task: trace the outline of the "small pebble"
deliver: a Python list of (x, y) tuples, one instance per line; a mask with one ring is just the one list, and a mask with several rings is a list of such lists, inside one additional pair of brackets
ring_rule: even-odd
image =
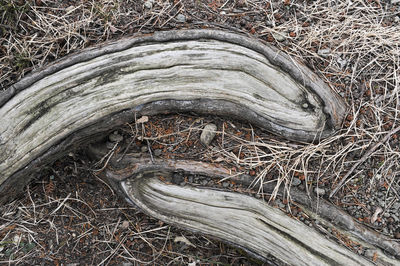
[(325, 194), (325, 189), (321, 188), (315, 188), (314, 191), (315, 193), (321, 196)]
[(144, 7), (147, 9), (152, 9), (153, 5), (153, 1), (149, 1), (151, 0), (147, 1), (144, 3)]
[(118, 131), (114, 131), (113, 133), (109, 135), (109, 140), (112, 142), (119, 142), (123, 140), (123, 136), (118, 133)]
[(162, 154), (162, 150), (161, 149), (158, 149), (154, 150), (154, 155), (156, 156), (160, 156)]
[(337, 59), (338, 64), (339, 64), (341, 69), (344, 69), (347, 64), (347, 60), (343, 59), (339, 57)]
[(75, 8), (75, 6), (70, 6), (65, 9), (66, 13), (68, 13), (72, 12)]
[(320, 55), (322, 57), (327, 58), (330, 54), (331, 50), (328, 48), (324, 49), (322, 49), (318, 51), (318, 55)]
[(301, 180), (298, 178), (293, 178), (292, 180), (292, 184), (291, 182), (292, 186), (297, 186), (301, 184)]
[(225, 189), (226, 188), (229, 186), (229, 182), (223, 182), (222, 185)]
[(141, 152), (147, 152), (148, 151), (148, 147), (146, 146), (142, 146), (141, 148)]
[(122, 222), (121, 228), (126, 229), (129, 227), (129, 221), (126, 220)]
[(211, 123), (212, 124), (207, 124), (204, 128), (201, 134), (200, 139), (201, 143), (206, 146), (207, 146), (211, 143), (214, 138), (216, 134), (217, 127), (216, 125)]
[(272, 33), (273, 38), (277, 41), (280, 42), (282, 42), (286, 40), (285, 36), (279, 33)]
[(374, 249), (366, 249), (364, 255), (368, 258), (373, 258), (376, 252), (376, 250)]
[(176, 16), (176, 20), (181, 23), (185, 23), (186, 21), (186, 16), (182, 14), (179, 14)]

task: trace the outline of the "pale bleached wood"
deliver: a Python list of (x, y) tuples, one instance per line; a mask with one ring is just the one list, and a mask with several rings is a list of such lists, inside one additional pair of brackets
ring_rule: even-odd
[[(346, 107), (342, 100), (312, 72), (286, 55), (253, 39), (226, 32), (210, 30), (189, 30), (164, 32), (122, 40), (97, 48), (89, 49), (53, 64), (27, 77), (0, 94), (0, 150), (0, 193), (11, 192), (29, 181), (32, 170), (45, 164), (72, 146), (101, 133), (92, 126), (90, 132), (87, 128), (95, 124), (104, 131), (125, 121), (132, 121), (134, 112), (151, 113), (185, 111), (226, 115), (251, 122), (281, 136), (300, 141), (312, 141), (330, 135), (340, 126)], [(22, 181), (17, 184), (12, 179)], [(130, 117), (126, 114), (127, 110), (131, 113)]]
[[(139, 187), (141, 182), (147, 182), (147, 179), (161, 176), (169, 185), (173, 181), (172, 177), (175, 172), (182, 176), (194, 175), (203, 177), (209, 177), (215, 180), (231, 180), (243, 188), (251, 186), (253, 180), (250, 176), (232, 173), (230, 169), (217, 164), (187, 160), (164, 160), (160, 158), (152, 158), (140, 153), (128, 153), (123, 156), (119, 153), (113, 156), (100, 176), (104, 178), (117, 192), (129, 202), (138, 205), (142, 208), (142, 204), (147, 205), (141, 194), (151, 195), (159, 190), (147, 187), (145, 191), (140, 191)], [(400, 254), (400, 246), (398, 242), (374, 231), (356, 221), (352, 217), (329, 202), (312, 194), (308, 195), (304, 192), (293, 187), (291, 190), (290, 199), (305, 212), (318, 224), (324, 225), (323, 230), (329, 229), (336, 232), (340, 232), (341, 236), (352, 240), (370, 251), (366, 253), (369, 259), (374, 259), (378, 265), (398, 265)], [(99, 160), (109, 151), (104, 143), (90, 146), (88, 153), (93, 160)], [(242, 233), (230, 230), (231, 223), (227, 230), (227, 225), (219, 222), (216, 227), (223, 232), (228, 231), (245, 242), (251, 241)], [(167, 215), (173, 217), (166, 220), (161, 216), (156, 217), (176, 224), (176, 220), (181, 221), (180, 211), (170, 208)], [(212, 196), (220, 191), (214, 191), (206, 197), (205, 205), (219, 205), (224, 199)], [(158, 208), (164, 208), (164, 201), (172, 201), (167, 198), (150, 207), (152, 214), (160, 212)], [(268, 194), (274, 192), (276, 184), (269, 182), (263, 185), (263, 192)], [(261, 255), (249, 245), (229, 240), (233, 245), (240, 245), (254, 254)], [(187, 216), (186, 228), (196, 231), (196, 225), (191, 223), (192, 219)], [(184, 206), (190, 203), (190, 199), (183, 199), (180, 195), (175, 196), (183, 201), (174, 203)], [(283, 198), (286, 197), (284, 188), (280, 188), (277, 195)], [(174, 197), (174, 193), (181, 188), (176, 186), (169, 196)], [(316, 248), (316, 251), (325, 254), (325, 250)], [(227, 216), (217, 218), (222, 220), (231, 219)], [(249, 221), (248, 228), (254, 228), (253, 224)], [(227, 241), (228, 237), (217, 236), (223, 240)], [(315, 230), (305, 226), (304, 230)], [(129, 190), (136, 191), (131, 193), (124, 192)], [(264, 245), (270, 245), (269, 239)], [(218, 215), (224, 216), (225, 214), (218, 212)], [(232, 211), (236, 211), (236, 207), (232, 207)], [(252, 200), (248, 206), (253, 205)], [(125, 184), (125, 189), (120, 184)], [(266, 252), (261, 257), (270, 253)], [(208, 217), (212, 220), (216, 217)], [(177, 225), (182, 226), (178, 221)], [(252, 207), (247, 207), (251, 211)], [(192, 216), (197, 217), (197, 213)], [(268, 216), (263, 218), (268, 220)], [(210, 231), (208, 234), (214, 235)], [(373, 254), (378, 255), (373, 258)]]
[[(57, 62), (26, 77), (0, 94), (0, 204), (13, 199), (43, 166), (59, 158), (70, 150), (102, 138), (115, 127), (134, 120), (135, 116), (171, 112), (192, 111), (204, 114), (223, 115), (247, 121), (263, 128), (279, 136), (298, 141), (315, 141), (333, 134), (340, 126), (347, 107), (340, 97), (326, 84), (308, 69), (285, 54), (256, 40), (236, 34), (212, 30), (188, 30), (184, 31), (171, 31), (133, 37), (86, 50)], [(298, 253), (295, 258), (305, 263), (308, 259), (327, 263), (336, 262), (332, 255), (344, 255), (348, 262), (364, 262), (362, 258), (347, 253), (343, 248), (331, 245), (313, 233), (321, 246), (332, 251), (329, 256), (301, 243), (298, 238), (304, 237), (304, 227), (294, 225), (294, 232), (285, 230), (278, 222), (283, 216), (267, 208), (264, 204), (239, 195), (222, 194), (189, 190), (182, 190), (178, 187), (169, 187), (162, 184), (144, 182), (136, 187), (139, 196), (161, 189), (173, 198), (181, 193), (197, 196), (208, 194), (212, 201), (232, 196), (236, 205), (221, 205), (225, 214), (239, 206), (240, 212), (232, 212), (232, 220), (224, 227), (237, 225), (238, 232), (243, 232), (244, 223), (240, 219), (250, 216), (257, 225), (242, 242), (236, 244), (251, 250), (263, 257), (268, 253), (274, 254), (284, 261), (290, 251)], [(125, 168), (114, 174), (112, 185), (117, 191), (121, 189)], [(210, 176), (215, 169), (204, 170), (200, 162), (186, 169), (195, 172), (200, 169)], [(151, 194), (158, 199), (151, 203), (147, 197), (147, 204), (159, 204), (164, 207), (163, 195)], [(275, 251), (271, 248), (263, 251), (256, 246), (261, 243), (275, 245)], [(290, 235), (296, 237), (286, 243), (280, 244), (275, 240)], [(217, 232), (199, 228), (198, 231), (224, 237)], [(273, 238), (263, 235), (264, 227), (268, 227)], [(205, 216), (207, 205), (198, 210)], [(171, 167), (178, 167), (172, 162), (163, 162)], [(182, 209), (177, 208), (176, 213), (183, 216)], [(275, 220), (266, 219), (266, 215), (271, 215)], [(226, 241), (236, 241), (236, 238), (227, 238)], [(218, 217), (212, 226), (218, 226)], [(163, 213), (161, 209), (155, 212)]]
[(282, 212), (255, 198), (237, 193), (224, 192), (208, 189), (200, 189), (188, 186), (183, 187), (165, 184), (157, 179), (145, 175), (140, 178), (133, 178), (122, 181), (121, 186), (133, 202), (143, 210), (152, 216), (172, 224), (201, 233), (210, 235), (252, 251), (259, 256), (266, 258), (271, 255), (282, 261), (291, 265), (374, 265), (367, 260), (355, 254), (322, 236), (309, 227), (287, 216)]

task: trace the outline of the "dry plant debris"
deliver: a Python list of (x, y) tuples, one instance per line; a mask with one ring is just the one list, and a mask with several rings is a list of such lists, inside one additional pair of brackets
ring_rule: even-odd
[[(135, 136), (132, 148), (143, 147), (140, 142), (149, 141), (151, 150), (160, 150), (163, 156), (190, 156), (229, 165), (233, 172), (243, 172), (256, 177), (255, 189), (260, 183), (276, 180), (289, 190), (291, 183), (301, 186), (310, 193), (319, 192), (320, 196), (327, 197), (341, 182), (344, 186), (330, 199), (361, 222), (390, 237), (400, 239), (399, 135), (394, 130), (399, 127), (400, 39), (400, 4), (396, 1), (315, 1), (213, 0), (197, 1), (183, 0), (165, 1), (157, 0), (149, 2), (124, 0), (74, 1), (38, 0), (32, 1), (0, 0), (0, 88), (5, 89), (31, 71), (37, 69), (80, 49), (140, 32), (145, 33), (161, 30), (187, 28), (218, 28), (248, 34), (274, 45), (303, 62), (319, 75), (347, 100), (350, 108), (342, 129), (338, 134), (317, 144), (293, 143), (275, 138), (248, 125), (218, 118), (196, 118), (188, 116), (150, 117), (136, 129), (134, 124), (125, 135)], [(92, 172), (78, 173), (89, 168), (80, 158), (66, 158), (64, 162), (58, 162), (42, 173), (39, 180), (27, 189), (26, 198), (1, 207), (0, 238), (0, 261), (12, 263), (47, 262), (54, 264), (88, 258), (88, 263), (123, 261), (179, 264), (193, 262), (196, 258), (185, 250), (173, 251), (175, 237), (180, 236), (181, 232), (136, 213), (110, 194), (98, 194), (83, 185), (99, 186)], [(237, 254), (231, 256), (230, 248), (206, 238), (185, 233), (185, 237), (197, 247), (204, 247), (204, 255), (211, 250), (219, 250), (214, 261), (238, 264), (244, 259)], [(199, 135), (204, 122), (217, 123), (219, 132), (214, 143), (207, 149), (197, 144), (195, 136)], [(163, 123), (171, 123), (173, 118), (175, 127), (162, 127)], [(102, 254), (98, 258), (88, 254), (95, 251)], [(83, 191), (94, 197), (83, 199)], [(384, 210), (374, 217), (378, 207)], [(126, 245), (128, 240), (139, 244)], [(191, 119), (192, 125), (183, 127)], [(66, 174), (62, 167), (69, 168)]]

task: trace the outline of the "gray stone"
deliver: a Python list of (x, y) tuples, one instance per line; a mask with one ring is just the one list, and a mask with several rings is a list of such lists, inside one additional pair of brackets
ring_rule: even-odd
[(185, 23), (186, 21), (186, 16), (182, 14), (179, 14), (176, 16), (176, 20), (181, 23)]
[(286, 38), (283, 34), (279, 33), (274, 33), (273, 31), (272, 35), (275, 40), (279, 42), (282, 42), (286, 40)]
[(301, 184), (301, 180), (298, 178), (293, 178), (292, 180), (292, 184), (291, 182), (292, 186), (297, 186)]
[(326, 58), (330, 55), (331, 51), (329, 48), (325, 48), (327, 49), (322, 49), (318, 51), (318, 55), (320, 55), (322, 57)]
[(110, 142), (121, 142), (123, 140), (123, 136), (118, 133), (118, 131), (114, 131), (113, 133), (109, 135), (109, 138)]
[(276, 199), (275, 202), (279, 208), (283, 208), (282, 209), (286, 207), (285, 204), (284, 205), (280, 199)]
[(203, 145), (207, 146), (211, 143), (214, 138), (216, 134), (217, 126), (214, 124), (207, 124), (204, 128), (202, 132), (200, 137), (200, 141)]
[(229, 186), (229, 182), (223, 182), (222, 185), (225, 189), (226, 188)]
[(144, 146), (141, 147), (141, 152), (147, 152), (148, 151), (148, 147), (144, 145)]
[(154, 150), (154, 155), (156, 156), (160, 156), (162, 154), (162, 150), (161, 149), (158, 149)]
[(339, 64), (341, 69), (344, 69), (347, 64), (347, 60), (345, 59), (340, 58), (342, 57), (338, 57), (337, 60), (338, 64)]
[(315, 188), (314, 191), (315, 193), (321, 196), (325, 194), (326, 193), (325, 189), (321, 188)]
[(144, 7), (148, 9), (152, 9), (153, 5), (153, 1), (151, 0), (149, 0), (144, 3)]
[(112, 149), (115, 145), (116, 144), (109, 141), (106, 142), (106, 146), (108, 149)]

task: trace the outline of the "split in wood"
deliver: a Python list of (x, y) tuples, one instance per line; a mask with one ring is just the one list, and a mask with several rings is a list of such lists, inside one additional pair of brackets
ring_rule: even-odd
[[(371, 264), (368, 260), (350, 251), (325, 237), (306, 225), (291, 218), (283, 212), (272, 207), (260, 199), (245, 195), (213, 188), (197, 188), (189, 185), (181, 186), (168, 182), (160, 182), (160, 176), (165, 181), (178, 172), (182, 176), (192, 175), (220, 179), (229, 179), (239, 185), (247, 187), (252, 183), (251, 177), (244, 175), (231, 175), (229, 170), (222, 167), (202, 162), (181, 160), (173, 160), (165, 161), (157, 158), (152, 164), (150, 159), (137, 154), (128, 154), (118, 162), (118, 158), (113, 158), (110, 162), (110, 167), (105, 170), (102, 176), (126, 199), (150, 215), (164, 221), (192, 231), (210, 235), (232, 244), (241, 247), (262, 258), (272, 255), (283, 262), (293, 265), (330, 265), (334, 264), (347, 265), (367, 265)], [(304, 192), (292, 187), (290, 196), (293, 202), (320, 224), (341, 235), (353, 243), (357, 243), (366, 250), (373, 250), (378, 256), (375, 262), (385, 265), (395, 265), (398, 261), (393, 257), (400, 257), (400, 247), (399, 243), (377, 233), (358, 223), (350, 216), (332, 204), (313, 195), (309, 196)], [(100, 158), (105, 151), (101, 146), (92, 146), (89, 151), (93, 158)], [(275, 184), (268, 183), (263, 186), (264, 193), (271, 193), (274, 189)], [(279, 193), (284, 197), (282, 189)]]

